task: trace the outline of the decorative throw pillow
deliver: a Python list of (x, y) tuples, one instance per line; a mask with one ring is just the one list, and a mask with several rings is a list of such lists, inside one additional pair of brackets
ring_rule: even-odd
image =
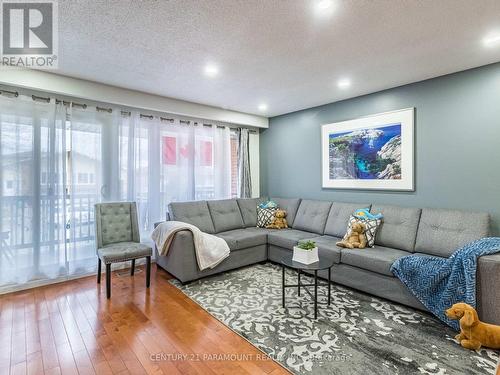
[(264, 228), (272, 222), (274, 218), (277, 207), (271, 208), (263, 208), (257, 207), (257, 221), (256, 226), (262, 228)]
[(382, 222), (381, 218), (374, 219), (370, 219), (366, 218), (362, 219), (353, 215), (351, 215), (349, 219), (348, 227), (347, 232), (343, 239), (346, 240), (349, 236), (351, 232), (351, 227), (354, 222), (358, 222), (363, 223), (366, 229), (365, 233), (367, 240), (367, 246), (374, 247), (376, 233), (378, 228)]
[(278, 207), (278, 204), (275, 202), (271, 200), (270, 200), (263, 202), (257, 207), (264, 209), (268, 208), (275, 209), (279, 208)]

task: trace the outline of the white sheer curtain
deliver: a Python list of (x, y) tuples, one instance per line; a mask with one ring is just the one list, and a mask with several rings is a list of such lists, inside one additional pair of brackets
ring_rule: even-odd
[(67, 156), (66, 160), (67, 168), (66, 190), (68, 195), (66, 211), (69, 218), (67, 238), (68, 244), (67, 256), (68, 260), (67, 266), (69, 274), (87, 273), (95, 269), (95, 246), (94, 207), (95, 203), (112, 199), (113, 184), (111, 179), (113, 175), (113, 167), (111, 163), (111, 154), (115, 148), (110, 141), (113, 128), (113, 115), (107, 112), (98, 112), (94, 107), (83, 108), (73, 105), (67, 108), (68, 115), (67, 120)]
[(155, 222), (163, 220), (169, 203), (175, 201), (227, 198), (231, 197), (234, 177), (233, 139), (229, 128), (216, 124), (207, 126), (199, 122), (143, 116), (136, 112), (124, 114), (118, 109), (103, 110), (92, 106), (84, 107), (71, 103), (61, 103), (52, 98), (47, 101), (34, 101), (30, 96), (8, 97), (0, 94), (0, 290), (13, 289), (22, 283), (58, 278), (93, 272), (95, 268), (94, 204), (98, 202), (124, 200), (137, 202), (142, 240), (148, 241)]
[(66, 275), (66, 238), (65, 183), (65, 114), (55, 101), (45, 102), (34, 101), (29, 97), (10, 98), (0, 95), (0, 153), (1, 157), (0, 188), (0, 286), (42, 279), (53, 278)]
[(155, 222), (163, 220), (169, 203), (175, 201), (227, 198), (231, 198), (231, 180), (232, 174), (231, 165), (231, 136), (229, 128), (215, 125), (207, 126), (200, 123), (195, 125), (193, 121), (142, 116), (136, 112), (132, 112), (130, 116), (121, 117), (119, 129), (120, 148), (118, 153), (120, 174), (120, 199), (137, 201), (140, 219), (141, 235), (147, 240)]
[(3, 94), (0, 98), (0, 151), (2, 163), (0, 174), (0, 287), (7, 288), (28, 282), (57, 278), (94, 271), (95, 257), (93, 207), (95, 202), (102, 200), (101, 187), (103, 183), (101, 179), (110, 169), (102, 166), (102, 128), (111, 124), (108, 118), (91, 110), (75, 109), (51, 99), (47, 102), (34, 100), (30, 97), (6, 98)]

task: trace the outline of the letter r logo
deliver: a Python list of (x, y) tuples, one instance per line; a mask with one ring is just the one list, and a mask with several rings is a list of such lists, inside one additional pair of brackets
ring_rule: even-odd
[(4, 1), (2, 4), (2, 15), (3, 27), (2, 42), (4, 55), (49, 55), (53, 53), (53, 3), (49, 2), (32, 2)]

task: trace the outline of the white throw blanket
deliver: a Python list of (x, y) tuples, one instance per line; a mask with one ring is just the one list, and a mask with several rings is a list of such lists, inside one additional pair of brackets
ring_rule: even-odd
[(193, 235), (195, 252), (199, 269), (202, 271), (209, 268), (214, 268), (230, 255), (230, 250), (225, 240), (216, 236), (203, 232), (195, 226), (187, 223), (176, 221), (166, 221), (157, 226), (154, 230), (151, 236), (157, 247), (160, 255), (165, 256), (168, 252), (175, 234), (180, 231), (185, 230), (191, 231)]

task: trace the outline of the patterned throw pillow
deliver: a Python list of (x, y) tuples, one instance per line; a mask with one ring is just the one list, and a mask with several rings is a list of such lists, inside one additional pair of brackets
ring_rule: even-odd
[(349, 221), (346, 235), (344, 236), (343, 240), (347, 240), (351, 232), (351, 228), (353, 223), (358, 222), (362, 223), (366, 228), (365, 233), (367, 240), (367, 246), (374, 247), (376, 234), (378, 228), (382, 222), (382, 219), (361, 219), (351, 214)]
[(257, 224), (256, 222), (257, 227), (264, 228), (268, 225), (273, 221), (275, 212), (278, 208), (277, 207), (269, 208), (263, 208), (257, 207)]

